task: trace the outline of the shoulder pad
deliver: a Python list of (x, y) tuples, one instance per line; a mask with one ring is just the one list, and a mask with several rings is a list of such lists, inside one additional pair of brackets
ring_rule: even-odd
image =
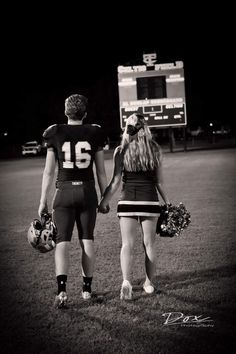
[(56, 134), (58, 126), (59, 125), (55, 124), (50, 126), (44, 131), (43, 136), (43, 138), (47, 139), (51, 137)]
[(101, 126), (97, 124), (90, 124), (93, 126), (101, 128)]

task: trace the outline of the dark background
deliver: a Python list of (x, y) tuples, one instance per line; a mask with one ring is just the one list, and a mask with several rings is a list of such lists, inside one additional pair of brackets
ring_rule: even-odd
[[(157, 3), (137, 4), (129, 5), (115, 2), (111, 8), (102, 4), (83, 7), (70, 4), (55, 8), (15, 6), (5, 11), (6, 21), (2, 33), (2, 83), (3, 91), (2, 100), (1, 147), (5, 144), (21, 144), (28, 140), (40, 139), (44, 129), (51, 124), (66, 122), (64, 114), (64, 101), (67, 96), (74, 93), (85, 94), (89, 99), (89, 114), (87, 122), (99, 123), (103, 126), (111, 140), (116, 139), (120, 132), (120, 126), (117, 69), (117, 65), (142, 65), (142, 54), (156, 52), (157, 56), (157, 63), (166, 63), (180, 60), (184, 61), (188, 126), (195, 130), (198, 126), (207, 127), (211, 121), (220, 128), (223, 125), (235, 131), (234, 117), (230, 114), (232, 91), (231, 87), (234, 62), (232, 53), (233, 43), (233, 23), (231, 17), (231, 11), (226, 4), (220, 7), (210, 6), (206, 9), (204, 4), (199, 3), (189, 6), (168, 4), (164, 7)], [(4, 136), (5, 131), (8, 135)]]

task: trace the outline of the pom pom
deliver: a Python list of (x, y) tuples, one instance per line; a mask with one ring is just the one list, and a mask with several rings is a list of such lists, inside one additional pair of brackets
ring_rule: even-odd
[(160, 235), (162, 237), (170, 237), (179, 236), (184, 229), (187, 228), (191, 221), (191, 216), (190, 214), (183, 203), (179, 203), (179, 205), (171, 205), (173, 204), (165, 205), (161, 206), (161, 212), (159, 217), (157, 223), (156, 233)]

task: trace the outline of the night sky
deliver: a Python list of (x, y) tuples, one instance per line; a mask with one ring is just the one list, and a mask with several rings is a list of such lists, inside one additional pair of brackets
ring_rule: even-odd
[(189, 8), (171, 7), (163, 8), (156, 6), (155, 12), (151, 3), (141, 8), (136, 5), (135, 10), (113, 4), (112, 8), (75, 9), (68, 4), (62, 8), (60, 15), (53, 9), (27, 8), (28, 15), (22, 15), (24, 8), (15, 9), (14, 14), (10, 13), (8, 25), (4, 30), (2, 68), (4, 90), (1, 130), (1, 139), (6, 130), (9, 141), (17, 143), (40, 138), (43, 131), (50, 124), (67, 122), (64, 113), (64, 101), (67, 96), (74, 93), (85, 94), (89, 99), (89, 114), (87, 122), (100, 123), (112, 139), (120, 131), (117, 69), (117, 65), (142, 65), (142, 54), (156, 52), (157, 56), (157, 63), (166, 63), (180, 60), (184, 61), (188, 122), (189, 126), (206, 125), (212, 121), (221, 124), (235, 125), (230, 114), (228, 100), (232, 95), (229, 85), (233, 64), (232, 58), (233, 42), (233, 24), (230, 14), (230, 9), (213, 7), (207, 10), (199, 2)]

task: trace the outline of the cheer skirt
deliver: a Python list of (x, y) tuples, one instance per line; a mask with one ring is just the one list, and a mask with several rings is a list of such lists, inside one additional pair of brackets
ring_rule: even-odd
[(158, 197), (158, 193), (155, 184), (139, 185), (134, 185), (124, 184), (122, 189), (120, 198), (118, 202), (117, 210), (117, 214), (119, 217), (124, 216), (139, 216), (158, 217), (160, 213), (160, 207)]

